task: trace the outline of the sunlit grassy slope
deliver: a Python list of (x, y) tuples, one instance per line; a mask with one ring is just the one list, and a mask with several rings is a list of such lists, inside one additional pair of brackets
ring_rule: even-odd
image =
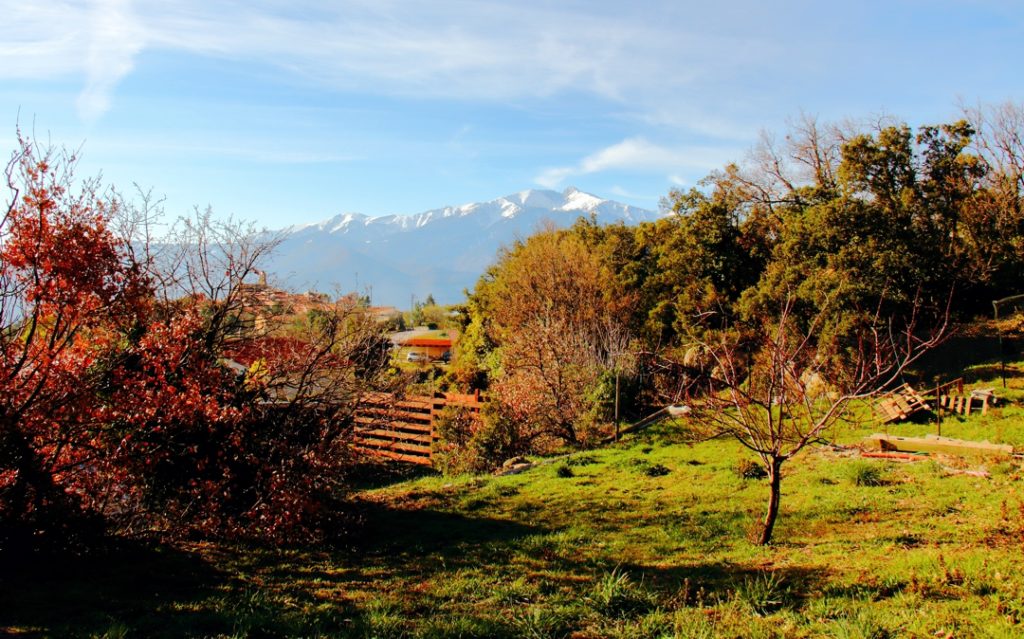
[[(47, 573), (27, 568), (0, 584), (0, 626), (48, 635), (178, 636), (533, 637), (1024, 637), (1024, 474), (1016, 461), (936, 459), (912, 463), (859, 459), (854, 452), (816, 445), (788, 464), (776, 543), (763, 549), (745, 538), (767, 495), (763, 480), (740, 478), (735, 469), (749, 454), (730, 440), (686, 445), (680, 425), (665, 425), (608, 448), (547, 460), (525, 473), (504, 477), (393, 476), (362, 485), (356, 495), (362, 526), (347, 548), (333, 551), (275, 550), (203, 545), (135, 549), (89, 557)], [(1024, 381), (1014, 369), (1001, 407), (986, 416), (946, 417), (942, 435), (1024, 445)], [(848, 445), (880, 427), (857, 423), (837, 430), (836, 440)], [(892, 434), (934, 433), (934, 423), (889, 426)], [(999, 386), (983, 378), (977, 386)]]

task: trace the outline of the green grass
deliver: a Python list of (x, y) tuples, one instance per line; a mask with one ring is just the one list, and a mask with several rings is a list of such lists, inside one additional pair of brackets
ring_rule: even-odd
[[(782, 512), (771, 547), (755, 547), (745, 539), (768, 497), (764, 479), (742, 477), (737, 468), (751, 456), (731, 440), (689, 445), (676, 426), (650, 430), (614, 446), (578, 454), (508, 477), (401, 474), (362, 484), (355, 497), (362, 525), (340, 550), (280, 550), (213, 544), (124, 547), (58, 564), (26, 559), (20, 567), (0, 572), (0, 629), (35, 636), (412, 637), (1024, 637), (1024, 473), (1017, 462), (943, 459), (906, 463), (861, 459), (844, 451), (814, 446), (784, 467)], [(1003, 404), (986, 416), (946, 417), (943, 435), (1024, 445), (1024, 379), (1013, 376)], [(861, 420), (837, 429), (838, 442), (849, 444), (880, 428)], [(922, 435), (935, 430), (934, 423), (890, 425), (893, 434)], [(989, 478), (962, 473), (986, 467)]]

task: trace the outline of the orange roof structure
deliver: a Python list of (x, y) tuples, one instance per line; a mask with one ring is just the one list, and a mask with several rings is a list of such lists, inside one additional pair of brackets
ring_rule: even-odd
[(422, 347), (452, 347), (452, 338), (446, 338), (412, 337), (403, 342), (403, 346)]

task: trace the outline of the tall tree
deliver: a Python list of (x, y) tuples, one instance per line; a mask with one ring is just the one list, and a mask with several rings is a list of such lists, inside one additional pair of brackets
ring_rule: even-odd
[[(75, 188), (73, 158), (34, 147), (24, 140), (5, 172), (12, 197), (0, 218), (0, 546), (14, 534), (31, 543), (69, 526), (77, 513), (105, 517), (123, 527), (291, 541), (322, 536), (330, 526), (347, 456), (352, 410), (361, 393), (387, 381), (386, 364), (390, 351), (378, 325), (363, 310), (349, 303), (323, 308), (305, 334), (284, 337), (271, 323), (247, 328), (238, 320), (265, 305), (246, 281), (274, 241), (245, 225), (214, 220), (207, 212), (183, 222), (168, 240), (151, 242), (147, 230), (153, 212), (144, 200), (143, 211), (127, 210), (119, 197), (103, 195), (93, 180)], [(230, 360), (247, 354), (246, 368)]]
[(1008, 102), (1002, 104), (964, 108), (964, 114), (978, 133), (972, 140), (972, 150), (983, 162), (986, 170), (981, 179), (981, 188), (976, 192), (964, 214), (963, 239), (972, 261), (972, 278), (988, 285), (987, 298), (1000, 297), (1020, 291), (1020, 280), (1024, 272), (1024, 168), (1024, 105)]
[(499, 362), (493, 389), (505, 404), (531, 428), (533, 438), (551, 437), (574, 444), (581, 440), (581, 418), (589, 411), (588, 394), (594, 389), (607, 365), (609, 354), (620, 343), (621, 318), (627, 317), (631, 298), (613, 287), (614, 279), (596, 256), (576, 234), (548, 229), (532, 236), (503, 254), (487, 279), (474, 295), (490, 315), (486, 330), (496, 349)]
[(96, 364), (119, 346), (121, 337), (136, 326), (149, 307), (148, 284), (141, 268), (129, 258), (127, 247), (110, 229), (109, 220), (117, 214), (115, 203), (103, 197), (95, 180), (74, 187), (75, 158), (50, 149), (39, 149), (19, 134), (19, 148), (6, 169), (7, 184), (12, 196), (0, 220), (0, 516), (0, 520), (30, 530), (54, 512), (89, 506), (87, 484), (95, 480), (95, 460), (103, 453), (101, 440), (106, 421), (92, 400), (103, 375)]

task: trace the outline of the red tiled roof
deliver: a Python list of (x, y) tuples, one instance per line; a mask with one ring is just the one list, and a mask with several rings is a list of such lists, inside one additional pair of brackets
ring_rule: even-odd
[(406, 346), (412, 346), (427, 347), (431, 346), (442, 347), (452, 347), (452, 338), (437, 338), (413, 337), (406, 340), (403, 344)]
[[(263, 337), (256, 340), (246, 340), (227, 345), (223, 354), (228, 358), (246, 367), (250, 366), (257, 360), (262, 359), (276, 366), (282, 366), (286, 369), (298, 370), (304, 367), (314, 348), (307, 342), (291, 337)], [(336, 366), (342, 366), (347, 365), (346, 361), (334, 354), (329, 354), (322, 359), (325, 364)]]

